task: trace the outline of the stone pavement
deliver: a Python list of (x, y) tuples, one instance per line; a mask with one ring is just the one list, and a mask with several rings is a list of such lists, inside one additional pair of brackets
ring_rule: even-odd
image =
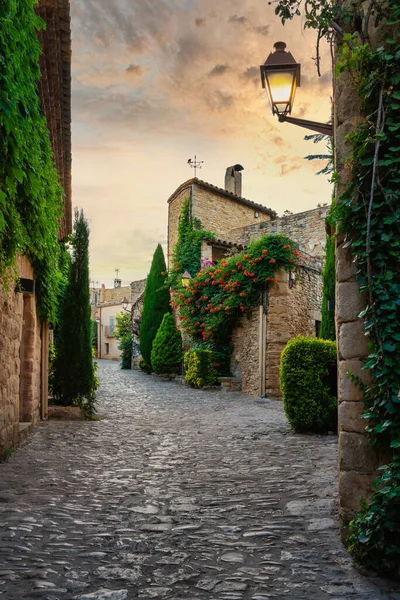
[(46, 599), (95, 600), (155, 599), (262, 600), (288, 598), (298, 600), (400, 600), (388, 582), (365, 577), (353, 567), (339, 539), (336, 510), (336, 437), (298, 436), (290, 433), (279, 402), (258, 400), (238, 394), (194, 390), (141, 373), (120, 371), (117, 363), (103, 361), (100, 369), (102, 385), (99, 395), (99, 410), (104, 419), (97, 422), (52, 422), (41, 424), (11, 459), (0, 465), (0, 600)]

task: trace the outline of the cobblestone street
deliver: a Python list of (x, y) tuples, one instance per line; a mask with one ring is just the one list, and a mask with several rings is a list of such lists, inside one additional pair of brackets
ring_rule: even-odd
[(400, 599), (400, 592), (390, 592), (390, 584), (363, 576), (353, 566), (338, 537), (336, 506), (337, 437), (300, 436), (290, 433), (280, 402), (258, 400), (238, 394), (194, 390), (133, 371), (120, 371), (118, 363), (100, 361), (101, 389), (98, 393), (100, 422), (49, 422), (40, 425), (12, 458), (0, 466), (0, 600), (45, 599), (97, 600), (156, 599), (262, 600), (288, 598), (299, 600), (356, 600)]

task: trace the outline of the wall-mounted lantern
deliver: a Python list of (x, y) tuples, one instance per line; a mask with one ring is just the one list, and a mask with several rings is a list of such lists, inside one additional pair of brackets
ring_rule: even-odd
[(125, 296), (122, 303), (122, 307), (124, 311), (130, 312), (130, 310), (128, 308), (129, 301)]
[(273, 114), (278, 116), (279, 122), (288, 122), (317, 132), (329, 136), (333, 136), (333, 125), (290, 117), (297, 87), (300, 87), (300, 64), (297, 63), (291, 53), (285, 50), (286, 46), (285, 42), (276, 42), (274, 45), (275, 51), (269, 55), (264, 64), (260, 66), (262, 86), (267, 92)]
[(187, 287), (189, 284), (192, 277), (188, 270), (185, 270), (185, 271), (182, 276), (182, 285), (183, 287)]

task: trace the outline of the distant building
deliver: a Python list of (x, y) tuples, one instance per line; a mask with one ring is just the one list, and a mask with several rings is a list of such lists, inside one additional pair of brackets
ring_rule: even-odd
[(97, 349), (97, 355), (99, 359), (119, 360), (121, 356), (121, 352), (118, 348), (119, 341), (115, 338), (116, 318), (117, 314), (126, 311), (131, 312), (132, 306), (143, 293), (146, 283), (146, 279), (135, 281), (127, 286), (122, 286), (121, 279), (115, 279), (113, 288), (106, 288), (104, 284), (98, 289), (92, 289), (92, 318), (96, 320), (98, 324)]

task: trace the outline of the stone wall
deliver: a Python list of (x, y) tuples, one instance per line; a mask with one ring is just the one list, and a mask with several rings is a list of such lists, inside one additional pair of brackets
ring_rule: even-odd
[(288, 273), (282, 272), (275, 274), (277, 281), (269, 290), (269, 303), (267, 319), (266, 362), (266, 394), (275, 397), (281, 397), (279, 378), (280, 355), (289, 340), (300, 334), (310, 336), (316, 334), (315, 322), (321, 320), (322, 288), (322, 277), (319, 272), (305, 268), (298, 271), (293, 287), (289, 289)]
[(232, 341), (234, 348), (232, 355), (231, 366), (231, 370), (234, 376), (241, 379), (242, 383), (242, 391), (247, 394), (255, 396), (259, 396), (259, 328), (260, 326), (259, 307), (256, 305), (249, 316), (244, 316), (239, 325), (234, 331), (232, 337)]
[[(36, 423), (40, 418), (41, 396), (41, 326), (36, 314), (36, 297), (32, 295), (14, 291), (15, 285), (12, 275), (10, 275), (8, 291), (3, 281), (0, 287), (0, 439), (0, 459), (7, 450), (17, 444), (19, 439), (19, 422)], [(19, 276), (30, 279), (34, 278), (32, 268), (26, 258), (20, 257), (17, 261), (17, 267)]]
[(4, 289), (0, 287), (0, 305), (2, 309), (0, 313), (0, 459), (8, 449), (15, 446), (19, 437), (19, 378), (20, 360), (19, 356), (23, 314), (23, 301), (22, 294), (17, 294), (12, 291), (6, 293)]
[[(362, 370), (368, 354), (367, 339), (364, 334), (363, 321), (356, 316), (366, 306), (366, 298), (361, 295), (356, 280), (356, 268), (349, 248), (344, 248), (344, 235), (338, 232), (336, 240), (336, 327), (338, 350), (339, 447), (339, 509), (342, 520), (347, 521), (353, 518), (360, 507), (360, 498), (370, 498), (373, 492), (372, 482), (376, 478), (378, 465), (385, 463), (385, 459), (377, 454), (371, 446), (365, 432), (366, 422), (361, 416), (363, 409), (363, 394), (351, 381), (347, 373), (351, 371), (367, 383), (371, 380), (369, 373)], [(352, 180), (351, 168), (346, 161), (349, 155), (349, 147), (346, 141), (346, 136), (365, 120), (361, 113), (360, 101), (351, 76), (347, 71), (336, 78), (334, 94), (335, 166), (339, 176), (339, 182), (336, 186), (336, 196), (339, 201), (345, 185)]]
[[(265, 381), (266, 395), (274, 397), (280, 397), (279, 371), (280, 355), (287, 342), (298, 334), (309, 336), (315, 334), (315, 322), (321, 319), (320, 309), (322, 300), (322, 278), (320, 272), (312, 268), (303, 267), (298, 270), (293, 287), (289, 288), (289, 276), (287, 272), (276, 273), (277, 283), (270, 288), (268, 296), (268, 306), (265, 342)], [(260, 388), (259, 349), (259, 339), (260, 321), (259, 308), (257, 305), (249, 318), (243, 317), (239, 327), (234, 330), (232, 338), (234, 346), (231, 365), (231, 370), (234, 376), (242, 379), (242, 389), (244, 393), (258, 396)]]
[(169, 259), (172, 254), (178, 238), (178, 225), (183, 203), (187, 199), (191, 199), (191, 216), (200, 219), (203, 228), (215, 234), (219, 239), (231, 241), (230, 232), (233, 227), (241, 227), (252, 224), (261, 219), (265, 221), (277, 215), (272, 210), (244, 198), (239, 197), (227, 191), (197, 179), (193, 179), (181, 185), (169, 199), (168, 222), (168, 251)]
[(214, 233), (218, 239), (232, 241), (230, 233), (233, 228), (254, 224), (261, 217), (256, 217), (254, 213), (261, 214), (264, 221), (271, 217), (266, 211), (263, 215), (258, 205), (247, 205), (237, 200), (235, 196), (230, 197), (220, 194), (217, 190), (205, 188), (197, 184), (193, 184), (192, 201), (192, 215), (200, 219), (204, 229), (208, 230)]
[(232, 228), (229, 234), (228, 239), (237, 243), (241, 243), (248, 244), (256, 240), (265, 235), (279, 233), (286, 236), (296, 243), (299, 249), (309, 255), (319, 258), (323, 261), (325, 254), (326, 238), (325, 223), (325, 219), (329, 211), (330, 207), (326, 206), (303, 212), (285, 216), (271, 220), (259, 222), (239, 228)]
[(106, 288), (104, 284), (102, 284), (101, 292), (100, 297), (100, 303), (115, 302), (122, 302), (125, 297), (129, 300), (131, 296), (131, 285), (127, 286), (110, 288)]

